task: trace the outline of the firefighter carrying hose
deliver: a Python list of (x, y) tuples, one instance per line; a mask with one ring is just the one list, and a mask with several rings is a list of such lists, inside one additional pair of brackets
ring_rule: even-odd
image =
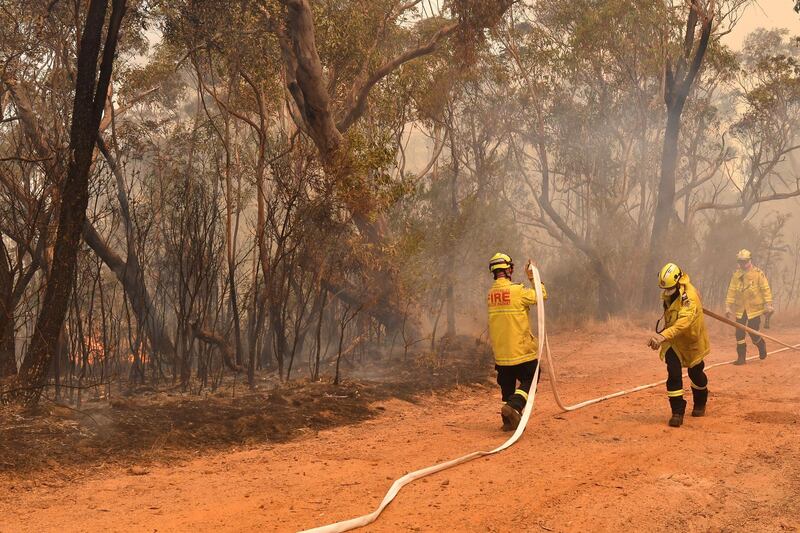
[(673, 263), (667, 263), (659, 273), (659, 287), (663, 289), (662, 300), (664, 310), (663, 317), (657, 325), (656, 331), (647, 344), (654, 350), (660, 349), (660, 358), (666, 362), (668, 372), (667, 391), (672, 413), (668, 426), (678, 427), (682, 424), (687, 403), (683, 397), (682, 367), (687, 368), (693, 395), (693, 409), (691, 414), (695, 417), (704, 416), (708, 395), (708, 379), (704, 371), (704, 357), (711, 351), (704, 320), (702, 305), (699, 293), (691, 283), (688, 275), (682, 272), (678, 266)]
[[(773, 313), (772, 294), (768, 281), (764, 272), (752, 264), (750, 251), (743, 249), (737, 253), (738, 269), (733, 273), (728, 289), (726, 301), (726, 317), (730, 319), (735, 314), (737, 322), (755, 330), (760, 330), (762, 316), (768, 316)], [(738, 358), (733, 364), (738, 365), (745, 364), (747, 350), (744, 331), (736, 329), (737, 353)], [(760, 359), (766, 359), (767, 352), (765, 340), (759, 335), (751, 334), (751, 340), (758, 349)]]
[[(528, 314), (530, 307), (537, 303), (536, 293), (534, 289), (525, 287), (521, 284), (512, 283), (511, 278), (514, 268), (512, 259), (507, 254), (497, 253), (490, 260), (489, 268), (495, 280), (489, 291), (487, 300), (488, 308), (489, 330), (497, 371), (497, 382), (501, 389), (502, 399), (501, 417), (503, 421), (502, 430), (509, 431), (516, 429), (521, 419), (521, 414), (526, 403), (537, 365), (537, 354), (538, 342), (531, 332)], [(529, 259), (526, 269), (530, 281), (533, 282), (532, 271), (527, 267), (532, 263)], [(543, 283), (541, 287), (544, 298), (548, 298)]]

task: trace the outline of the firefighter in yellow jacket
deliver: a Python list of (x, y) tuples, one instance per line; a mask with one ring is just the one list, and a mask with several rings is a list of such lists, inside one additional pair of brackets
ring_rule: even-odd
[[(537, 354), (538, 342), (531, 332), (528, 314), (530, 307), (537, 303), (535, 290), (511, 282), (514, 267), (512, 259), (507, 254), (497, 253), (490, 260), (489, 268), (495, 280), (487, 296), (489, 329), (497, 373), (497, 381), (501, 389), (503, 405), (501, 409), (501, 417), (503, 421), (503, 430), (508, 431), (516, 429), (520, 421), (522, 411), (526, 403), (537, 365)], [(542, 283), (542, 296), (547, 297)], [(531, 283), (530, 270), (526, 267)]]
[(678, 427), (682, 424), (687, 403), (683, 397), (682, 368), (687, 368), (693, 395), (693, 404), (692, 417), (704, 416), (708, 395), (708, 380), (704, 370), (704, 357), (711, 351), (704, 320), (702, 305), (699, 293), (691, 283), (689, 276), (673, 263), (667, 263), (659, 273), (659, 286), (662, 290), (663, 317), (656, 332), (647, 344), (654, 350), (660, 349), (660, 357), (667, 364), (668, 377), (666, 386), (672, 414), (668, 424), (673, 427)]
[[(753, 265), (750, 251), (743, 249), (737, 253), (738, 269), (733, 273), (728, 289), (726, 301), (726, 316), (731, 319), (735, 314), (737, 322), (756, 330), (760, 329), (762, 316), (771, 314), (774, 310), (772, 303), (772, 294), (767, 278), (763, 271)], [(745, 363), (747, 350), (744, 331), (736, 329), (737, 353), (738, 358), (733, 364), (740, 365)], [(760, 359), (765, 359), (767, 354), (765, 339), (758, 335), (751, 333), (751, 340), (758, 349)]]

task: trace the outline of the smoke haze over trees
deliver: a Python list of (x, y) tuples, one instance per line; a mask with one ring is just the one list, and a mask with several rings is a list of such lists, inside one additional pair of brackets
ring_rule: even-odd
[(751, 32), (738, 51), (727, 47), (724, 38), (751, 9), (749, 0), (479, 0), (425, 1), (201, 0), (36, 2), (4, 0), (0, 6), (0, 374), (4, 400), (36, 401), (45, 385), (57, 396), (87, 386), (174, 384), (183, 390), (215, 389), (227, 377), (240, 375), (254, 388), (261, 371), (285, 381), (299, 376), (340, 378), (342, 363), (355, 353), (399, 353), (484, 330), (488, 257), (505, 250), (521, 265), (529, 255), (541, 266), (554, 317), (607, 318), (653, 307), (656, 273), (662, 262), (675, 261), (691, 274), (711, 307), (721, 304), (737, 250), (748, 247), (772, 281), (779, 312), (800, 305), (800, 229), (796, 216), (800, 194), (800, 46), (797, 36), (775, 28)]

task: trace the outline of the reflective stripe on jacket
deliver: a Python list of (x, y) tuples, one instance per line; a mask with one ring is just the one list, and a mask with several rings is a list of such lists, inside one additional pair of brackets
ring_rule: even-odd
[(698, 292), (691, 283), (688, 275), (684, 274), (679, 281), (679, 294), (672, 302), (670, 296), (662, 295), (664, 310), (664, 322), (666, 327), (661, 333), (667, 341), (662, 344), (660, 355), (663, 361), (666, 352), (670, 347), (674, 350), (680, 360), (683, 367), (691, 368), (700, 363), (710, 351), (710, 345), (705, 325), (701, 299)]
[[(515, 365), (537, 359), (538, 342), (531, 332), (528, 315), (529, 307), (537, 303), (535, 289), (525, 287), (521, 284), (516, 284), (505, 278), (500, 278), (495, 281), (488, 293), (487, 301), (489, 324), (489, 332), (496, 364), (502, 366), (508, 366)], [(545, 299), (548, 297), (543, 283), (541, 287)]]
[(732, 276), (727, 293), (726, 305), (733, 310), (738, 318), (742, 318), (743, 314), (747, 313), (748, 318), (756, 318), (764, 313), (766, 304), (772, 304), (772, 295), (766, 275), (758, 267), (753, 267), (748, 270), (737, 269)]

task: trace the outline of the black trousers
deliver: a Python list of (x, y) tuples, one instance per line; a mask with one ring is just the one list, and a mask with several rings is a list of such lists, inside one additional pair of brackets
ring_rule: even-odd
[[(737, 344), (737, 354), (739, 360), (745, 360), (747, 351), (745, 338), (746, 336), (746, 332), (742, 330), (736, 329), (735, 333)], [(746, 326), (754, 330), (760, 330), (761, 320), (761, 316), (749, 320), (746, 311), (741, 318), (737, 319), (738, 323)], [(750, 336), (753, 343), (758, 349), (760, 358), (764, 358), (766, 355), (766, 344), (763, 338), (759, 335), (753, 334), (751, 332)]]
[[(668, 375), (666, 386), (670, 404), (673, 414), (684, 414), (687, 402), (683, 399), (682, 367), (680, 360), (672, 348), (669, 348), (665, 355), (665, 361), (667, 365)], [(702, 407), (706, 405), (708, 394), (707, 386), (708, 379), (704, 371), (705, 363), (701, 361), (699, 364), (687, 369), (691, 384), (693, 396), (693, 402), (695, 407)]]
[(497, 372), (497, 382), (501, 389), (502, 401), (506, 403), (521, 413), (525, 406), (537, 366), (539, 360), (534, 360), (516, 365), (508, 366), (494, 365)]

